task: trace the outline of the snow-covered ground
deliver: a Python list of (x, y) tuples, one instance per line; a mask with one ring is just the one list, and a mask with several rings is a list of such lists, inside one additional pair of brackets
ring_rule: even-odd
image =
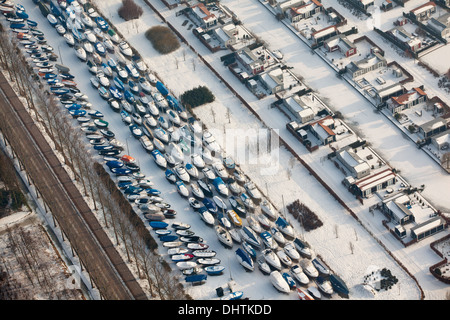
[[(274, 156), (275, 171), (268, 173), (268, 164), (254, 158), (238, 159), (244, 171), (279, 208), (297, 199), (306, 204), (319, 215), (324, 224), (321, 228), (303, 235), (316, 253), (320, 255), (332, 270), (344, 279), (349, 287), (351, 299), (418, 299), (420, 294), (416, 284), (365, 229), (355, 221), (297, 161), (292, 162), (290, 153), (281, 147)], [(357, 128), (391, 164), (401, 169), (407, 179), (414, 185), (426, 184), (425, 196), (435, 204), (450, 207), (449, 203), (440, 203), (449, 179), (422, 153), (408, 144), (382, 116), (373, 113), (370, 105), (364, 102), (356, 92), (334, 76), (333, 71), (318, 58), (314, 56), (267, 11), (256, 1), (224, 1), (239, 17), (249, 29), (259, 35), (275, 49), (281, 49), (288, 64), (293, 66), (305, 79), (308, 84), (331, 102), (331, 106), (343, 113), (350, 124)], [(270, 283), (269, 279), (258, 270), (249, 274), (237, 263), (233, 250), (222, 249), (213, 230), (206, 228), (201, 220), (189, 207), (187, 201), (181, 199), (173, 185), (169, 184), (160, 170), (123, 123), (119, 115), (114, 113), (89, 84), (90, 75), (86, 66), (80, 63), (74, 52), (47, 22), (30, 1), (17, 1), (25, 6), (32, 19), (38, 21), (49, 42), (63, 56), (63, 64), (69, 66), (77, 81), (79, 88), (88, 95), (93, 106), (102, 112), (119, 140), (127, 143), (131, 155), (137, 158), (142, 169), (178, 213), (177, 220), (192, 224), (192, 230), (204, 238), (218, 254), (221, 264), (227, 268), (223, 275), (209, 278), (205, 285), (186, 288), (195, 299), (216, 299), (215, 288), (225, 285), (231, 276), (237, 284), (236, 289), (244, 291), (244, 295), (252, 299), (297, 299), (296, 294), (285, 295), (278, 293)], [(206, 106), (195, 108), (195, 113), (214, 133), (216, 139), (223, 142), (225, 130), (227, 142), (230, 135), (241, 132), (243, 128), (255, 132), (262, 128), (261, 124), (185, 45), (173, 53), (163, 56), (156, 52), (142, 34), (151, 26), (162, 24), (156, 15), (140, 0), (135, 1), (143, 7), (144, 15), (137, 21), (125, 22), (116, 15), (121, 0), (93, 1), (126, 38), (142, 55), (149, 66), (176, 96), (198, 85), (207, 85), (216, 97), (216, 101)], [(318, 162), (319, 158), (329, 152), (325, 150), (311, 156), (284, 128), (286, 120), (277, 110), (269, 110), (270, 98), (259, 101), (219, 62), (220, 54), (213, 56), (182, 24), (184, 17), (175, 17), (175, 10), (170, 11), (159, 1), (151, 2), (221, 74), (252, 106), (269, 126), (279, 130), (280, 134), (310, 166), (324, 174), (333, 185), (340, 185), (339, 172), (334, 172), (331, 162)], [(381, 223), (382, 218), (380, 214), (371, 215), (360, 206), (356, 200), (343, 190), (335, 190), (357, 214), (373, 235), (384, 243), (418, 280), (424, 291), (426, 299), (443, 299), (448, 287), (434, 278), (428, 271), (428, 267), (440, 261), (439, 257), (429, 249), (429, 243), (443, 236), (442, 233), (421, 242), (419, 246), (405, 248), (387, 232)], [(381, 292), (373, 297), (361, 286), (364, 276), (375, 267), (390, 269), (402, 284), (389, 291)], [(298, 223), (291, 220), (298, 234), (304, 233)], [(222, 144), (230, 154), (229, 144)], [(354, 247), (353, 254), (350, 249), (350, 242)], [(161, 248), (160, 252), (164, 254), (167, 249)]]

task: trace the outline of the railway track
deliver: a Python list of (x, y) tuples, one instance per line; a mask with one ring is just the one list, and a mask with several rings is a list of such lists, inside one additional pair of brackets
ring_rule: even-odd
[(8, 120), (0, 122), (4, 124), (1, 130), (23, 165), (28, 175), (33, 182), (72, 246), (84, 266), (105, 300), (148, 300), (146, 295), (119, 254), (87, 204), (78, 189), (62, 166), (59, 160), (10, 85), (3, 73), (0, 72), (0, 117)]

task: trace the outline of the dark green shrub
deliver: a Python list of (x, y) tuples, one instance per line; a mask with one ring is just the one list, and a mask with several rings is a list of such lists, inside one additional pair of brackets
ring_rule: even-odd
[(203, 86), (199, 86), (193, 89), (192, 89), (185, 92), (181, 95), (181, 101), (183, 105), (191, 107), (195, 107), (208, 103), (212, 102), (215, 100), (215, 96), (213, 94), (207, 87)]

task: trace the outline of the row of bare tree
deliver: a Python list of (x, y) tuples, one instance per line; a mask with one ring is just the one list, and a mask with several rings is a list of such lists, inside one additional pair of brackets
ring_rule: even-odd
[[(78, 299), (81, 297), (78, 290), (73, 290), (66, 288), (62, 288), (58, 283), (58, 278), (51, 266), (58, 265), (44, 257), (47, 247), (47, 245), (39, 230), (32, 233), (28, 228), (27, 230), (20, 226), (16, 226), (6, 229), (7, 239), (7, 245), (15, 258), (9, 259), (2, 254), (2, 279), (0, 287), (0, 295), (1, 299), (12, 300), (18, 299), (23, 300), (41, 298), (52, 300), (71, 299)], [(20, 275), (24, 276), (22, 279)]]
[[(92, 149), (87, 145), (86, 140), (81, 130), (53, 95), (49, 94), (45, 85), (29, 66), (25, 58), (18, 47), (17, 39), (11, 38), (7, 32), (0, 32), (0, 65), (8, 71), (13, 82), (17, 84), (19, 93), (24, 96), (36, 119), (44, 126), (47, 133), (55, 145), (55, 149), (64, 157), (64, 163), (69, 167), (75, 181), (80, 183), (83, 195), (91, 199), (95, 210), (104, 219), (99, 219), (106, 230), (111, 230), (117, 246), (123, 249), (128, 261), (134, 265), (139, 277), (147, 280), (150, 295), (157, 299), (183, 299), (187, 298), (177, 277), (159, 255), (150, 246), (149, 237), (152, 238), (148, 230), (136, 223), (136, 213), (131, 214), (132, 208), (119, 191), (121, 197), (111, 197), (113, 189), (110, 185), (105, 185), (105, 179), (100, 178), (101, 171), (95, 154), (91, 154)], [(0, 114), (0, 127), (4, 133), (8, 129), (8, 124), (5, 120), (6, 117)], [(64, 234), (72, 241), (79, 236), (68, 230), (64, 230)], [(107, 290), (108, 284), (99, 283), (97, 278), (96, 284), (100, 291)], [(35, 185), (39, 185), (39, 173), (33, 175)], [(21, 161), (26, 165), (27, 157), (21, 157)], [(63, 221), (58, 221), (61, 226)]]

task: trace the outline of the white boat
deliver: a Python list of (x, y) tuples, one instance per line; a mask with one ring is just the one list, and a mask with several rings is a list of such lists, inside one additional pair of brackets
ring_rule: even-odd
[(190, 184), (193, 195), (198, 199), (202, 200), (205, 197), (203, 192), (200, 188), (197, 183), (193, 182)]
[(150, 102), (148, 105), (147, 103), (147, 107), (151, 115), (155, 117), (159, 116), (159, 111), (154, 101), (150, 101)]
[(246, 179), (243, 173), (238, 169), (237, 169), (233, 172), (233, 176), (236, 181), (241, 184), (244, 184), (246, 180)]
[(180, 179), (184, 182), (189, 183), (190, 181), (190, 177), (185, 168), (181, 166), (178, 166), (174, 168), (174, 170), (179, 179)]
[(176, 266), (181, 270), (183, 270), (196, 267), (197, 265), (197, 263), (192, 261), (182, 261), (177, 263), (176, 262)]
[(281, 262), (284, 266), (288, 267), (292, 266), (292, 261), (288, 255), (286, 254), (284, 250), (280, 249), (276, 251), (276, 254), (279, 258)]
[(295, 236), (294, 230), (292, 226), (287, 222), (287, 220), (281, 217), (278, 217), (275, 223), (277, 227), (284, 235), (285, 236), (289, 238), (294, 238)]
[[(154, 137), (152, 140), (152, 142), (155, 147), (155, 148), (161, 152), (165, 152), (165, 147), (163, 143), (158, 138)], [(164, 158), (166, 162), (167, 165), (167, 160)]]
[(227, 181), (229, 190), (233, 193), (233, 194), (238, 195), (242, 193), (242, 188), (234, 179), (230, 178)]
[(187, 261), (193, 259), (194, 256), (191, 254), (186, 253), (182, 253), (180, 254), (176, 254), (171, 256), (171, 260), (174, 261)]
[(148, 70), (148, 66), (145, 63), (141, 58), (139, 58), (134, 60), (134, 64), (136, 68), (137, 69), (141, 72), (144, 73)]
[(235, 241), (237, 243), (242, 243), (242, 238), (240, 233), (238, 229), (234, 228), (230, 228), (232, 229), (228, 230), (234, 242)]
[(227, 205), (225, 203), (221, 198), (217, 196), (213, 196), (213, 200), (216, 205), (217, 206), (219, 211), (221, 211), (226, 212), (224, 211), (228, 210)]
[(97, 74), (97, 73), (99, 70), (98, 66), (94, 63), (92, 59), (88, 59), (87, 61), (88, 69), (89, 67), (89, 72), (91, 72), (93, 74)]
[(179, 126), (181, 123), (180, 117), (178, 116), (179, 115), (172, 110), (170, 109), (166, 111), (166, 115), (167, 114), (170, 121), (177, 126)]
[(216, 256), (217, 252), (212, 250), (196, 250), (192, 251), (192, 253), (194, 256), (195, 257), (207, 258), (211, 258)]
[(222, 261), (219, 259), (214, 257), (212, 258), (203, 258), (197, 259), (197, 263), (203, 266), (207, 266), (216, 265), (220, 263)]
[(226, 180), (228, 177), (229, 176), (227, 171), (222, 162), (217, 161), (212, 164), (212, 167), (216, 175), (224, 180)]
[(273, 238), (269, 231), (265, 231), (259, 234), (265, 246), (270, 249), (275, 250), (278, 248), (278, 244)]
[(263, 214), (255, 213), (254, 215), (257, 221), (258, 221), (262, 228), (263, 228), (267, 230), (271, 227), (271, 223), (269, 219), (264, 215)]
[(203, 206), (201, 202), (198, 200), (192, 197), (188, 199), (189, 204), (194, 210), (198, 210), (199, 209)]
[(174, 248), (172, 248), (168, 249), (168, 254), (171, 255), (182, 254), (187, 253), (190, 251), (186, 248), (178, 247)]
[(129, 46), (127, 42), (123, 41), (122, 40), (119, 44), (119, 48), (121, 53), (127, 57), (131, 57), (133, 54), (132, 50)]
[(208, 225), (214, 225), (215, 221), (214, 217), (207, 209), (205, 210), (199, 210), (199, 213), (202, 220)]
[(198, 169), (193, 165), (189, 163), (188, 162), (185, 166), (185, 168), (189, 175), (193, 178), (197, 179), (199, 174), (198, 171)]
[[(180, 161), (183, 161), (184, 159), (184, 155), (182, 150), (178, 144), (171, 142), (170, 141), (169, 146), (170, 154), (175, 158)], [(185, 168), (184, 170), (186, 171)]]
[(153, 128), (157, 126), (157, 123), (155, 119), (149, 114), (145, 114), (144, 117), (144, 125), (149, 126), (151, 128)]
[(262, 251), (262, 253), (264, 256), (266, 262), (272, 267), (280, 271), (282, 267), (281, 264), (279, 257), (275, 254), (275, 252), (270, 249), (266, 249)]
[(159, 150), (154, 150), (153, 152), (152, 150), (152, 155), (156, 164), (161, 167), (165, 168), (167, 167), (167, 163), (165, 158), (164, 157), (160, 152)]
[(311, 261), (307, 259), (303, 259), (300, 261), (300, 265), (305, 273), (308, 277), (315, 278), (319, 276), (319, 272), (318, 271), (311, 262)]
[(160, 208), (155, 205), (150, 203), (146, 203), (139, 206), (140, 210), (145, 213), (157, 213), (161, 211), (161, 208)]
[(50, 25), (55, 26), (56, 26), (57, 22), (58, 24), (58, 19), (52, 14), (48, 14), (46, 18), (47, 18), (47, 19), (50, 24)]
[(261, 199), (262, 196), (260, 192), (257, 188), (253, 182), (249, 182), (245, 184), (244, 187), (252, 199), (257, 200), (257, 201)]
[(85, 61), (86, 61), (87, 57), (86, 51), (82, 48), (84, 47), (78, 46), (80, 47), (76, 48), (76, 55), (80, 60)]
[(283, 235), (276, 227), (272, 227), (270, 230), (271, 233), (273, 237), (278, 244), (282, 246), (285, 245), (286, 241), (286, 240)]
[(307, 289), (307, 291), (311, 294), (314, 299), (321, 299), (322, 296), (318, 288), (314, 286), (309, 286)]
[(140, 85), (143, 92), (149, 94), (153, 93), (152, 92), (152, 87), (151, 85), (145, 78), (141, 77), (138, 82), (139, 82)]
[(97, 79), (98, 79), (100, 84), (106, 88), (110, 86), (110, 82), (108, 78), (105, 75), (103, 71), (98, 71), (96, 75)]
[(290, 288), (288, 284), (279, 271), (274, 271), (270, 273), (270, 279), (273, 286), (279, 291), (283, 293), (290, 293)]
[(246, 208), (252, 211), (256, 208), (256, 207), (254, 203), (250, 197), (245, 193), (242, 193), (240, 196), (241, 201), (243, 202)]
[(316, 257), (312, 261), (312, 263), (319, 272), (320, 274), (324, 275), (328, 275), (330, 274), (330, 270), (327, 267), (320, 259)]
[(88, 29), (83, 33), (86, 40), (91, 43), (95, 43), (97, 41), (97, 37), (96, 36), (93, 32), (92, 30)]
[(142, 146), (147, 152), (150, 152), (154, 150), (154, 146), (150, 139), (146, 136), (144, 135), (139, 139)]
[(261, 212), (265, 214), (268, 218), (274, 221), (278, 218), (278, 214), (276, 211), (267, 199), (263, 199), (260, 204)]
[(272, 270), (265, 260), (264, 255), (263, 257), (262, 255), (257, 258), (257, 262), (258, 266), (262, 273), (266, 275), (270, 274)]
[(218, 143), (216, 141), (214, 137), (209, 130), (205, 130), (203, 133), (203, 141), (205, 145), (210, 151), (219, 152), (220, 152), (220, 147)]
[(297, 261), (300, 259), (300, 255), (293, 244), (293, 243), (290, 242), (286, 244), (283, 249), (284, 249), (285, 253), (293, 260)]
[(205, 250), (209, 248), (209, 245), (204, 243), (189, 243), (186, 245), (188, 249), (195, 250)]
[(202, 169), (202, 171), (205, 177), (212, 181), (213, 180), (217, 177), (216, 176), (212, 169), (208, 168), (210, 167), (206, 167)]
[(189, 191), (185, 185), (182, 181), (177, 181), (176, 183), (177, 189), (181, 196), (186, 197), (190, 196), (189, 195)]
[(199, 154), (195, 153), (191, 155), (192, 164), (198, 168), (199, 169), (203, 169), (205, 167), (205, 163), (203, 159)]
[(80, 15), (81, 22), (83, 23), (85, 27), (92, 28), (96, 25), (95, 24), (94, 22), (86, 13), (82, 12)]
[(180, 236), (184, 237), (188, 237), (193, 236), (195, 235), (195, 231), (194, 233), (193, 231), (188, 229), (184, 230), (182, 229), (178, 229), (180, 230), (176, 230), (175, 233)]
[(114, 43), (109, 39), (105, 39), (103, 42), (103, 44), (107, 51), (111, 53), (114, 53), (115, 49)]
[(299, 238), (296, 238), (293, 242), (296, 248), (300, 254), (310, 259), (312, 257), (312, 253), (310, 247), (310, 246), (306, 241)]
[(251, 229), (258, 234), (262, 233), (264, 230), (261, 226), (257, 219), (252, 215), (248, 215), (246, 219)]
[(172, 228), (176, 229), (177, 230), (187, 230), (191, 228), (191, 226), (189, 224), (181, 222), (173, 222), (172, 224)]
[(305, 285), (309, 283), (309, 279), (307, 275), (305, 274), (300, 266), (296, 265), (295, 265), (290, 268), (290, 272), (294, 279), (300, 283), (300, 284)]
[(227, 229), (227, 230), (231, 228), (231, 223), (227, 217), (226, 217), (222, 211), (219, 211), (217, 214), (217, 219), (220, 224)]
[(156, 85), (156, 84), (158, 80), (154, 74), (148, 72), (146, 73), (146, 77), (150, 82), (151, 84)]
[(326, 279), (321, 276), (320, 276), (316, 278), (315, 277), (314, 281), (319, 289), (321, 291), (325, 294), (328, 295), (332, 295), (334, 292), (333, 288), (330, 281)]
[(153, 130), (153, 134), (160, 140), (164, 143), (168, 143), (170, 138), (168, 133), (163, 129), (159, 127)]
[(219, 241), (227, 247), (231, 248), (233, 245), (233, 241), (231, 236), (229, 232), (224, 227), (220, 225), (215, 225), (214, 228)]
[(163, 242), (162, 246), (169, 248), (174, 248), (179, 247), (184, 243), (181, 241), (172, 241), (168, 242)]
[(72, 34), (70, 33), (65, 33), (64, 36), (64, 38), (66, 42), (69, 46), (74, 46), (75, 44), (75, 40)]
[(82, 44), (83, 47), (86, 52), (86, 53), (91, 54), (95, 51), (94, 47), (90, 42), (86, 41)]

